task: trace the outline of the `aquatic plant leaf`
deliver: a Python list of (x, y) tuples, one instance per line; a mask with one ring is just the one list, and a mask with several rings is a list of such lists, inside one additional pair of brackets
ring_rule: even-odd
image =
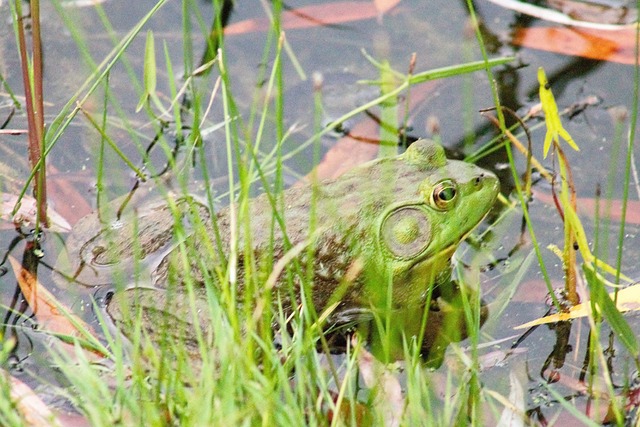
[(579, 151), (579, 148), (570, 135), (563, 127), (560, 118), (557, 105), (543, 68), (539, 66), (538, 70), (539, 92), (540, 99), (545, 116), (545, 120), (547, 131), (545, 138), (543, 156), (546, 158), (552, 142), (559, 144), (559, 138), (562, 137), (574, 150)]
[(584, 29), (578, 29), (559, 27), (535, 27), (533, 28), (520, 28), (515, 30), (512, 40), (514, 45), (572, 56), (578, 56), (591, 59), (614, 62), (631, 65), (635, 64), (636, 59), (635, 46), (635, 29), (625, 29), (608, 32)]
[(640, 352), (640, 348), (636, 339), (635, 333), (621, 314), (622, 311), (637, 310), (640, 306), (640, 295), (636, 292), (632, 292), (631, 299), (627, 292), (625, 302), (620, 308), (613, 301), (620, 302), (620, 292), (616, 295), (607, 295), (602, 279), (593, 271), (584, 264), (583, 269), (590, 290), (590, 294), (592, 301), (592, 305), (599, 307), (605, 319), (618, 338), (634, 357), (638, 357)]
[(18, 379), (4, 371), (0, 372), (3, 377), (3, 382), (8, 382), (10, 398), (15, 409), (24, 424), (33, 427), (54, 427), (63, 426), (58, 418), (32, 389), (27, 385)]
[[(380, 148), (378, 153), (378, 157), (391, 157), (398, 154), (399, 125), (398, 120), (402, 119), (398, 116), (398, 96), (392, 96), (380, 104), (381, 111), (380, 116)], [(380, 95), (384, 96), (392, 93), (399, 83), (389, 62), (385, 60), (379, 65), (380, 79)]]
[(156, 74), (155, 43), (153, 33), (150, 29), (147, 33), (145, 49), (144, 64), (143, 73), (144, 91), (138, 104), (135, 112), (139, 112), (148, 101), (155, 98), (156, 94), (157, 78)]
[(618, 271), (614, 267), (603, 261), (598, 259), (591, 253), (584, 228), (575, 210), (571, 204), (567, 201), (563, 203), (564, 209), (565, 221), (571, 225), (578, 248), (584, 260), (584, 266), (591, 271), (595, 271), (595, 264), (597, 263), (598, 269), (614, 276), (616, 276), (630, 283), (633, 282), (630, 278)]
[[(591, 303), (587, 301), (570, 308), (568, 312), (558, 313), (540, 318), (515, 327), (514, 329), (524, 329), (539, 325), (569, 320), (588, 316), (592, 313), (591, 308)], [(640, 311), (640, 283), (638, 283), (620, 290), (617, 294), (617, 300), (615, 307), (619, 313), (630, 311)], [(614, 293), (609, 293), (610, 300), (613, 304)], [(597, 309), (600, 305), (596, 304)]]

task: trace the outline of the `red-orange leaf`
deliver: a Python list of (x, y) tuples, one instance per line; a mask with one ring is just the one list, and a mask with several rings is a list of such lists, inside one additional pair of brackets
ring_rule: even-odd
[(320, 181), (327, 179), (334, 179), (357, 166), (375, 158), (379, 149), (379, 144), (376, 142), (378, 138), (379, 124), (370, 119), (366, 119), (357, 123), (350, 132), (350, 134), (339, 139), (337, 143), (331, 147), (314, 171), (306, 176), (304, 180), (308, 182), (314, 178)]
[(358, 426), (365, 426), (372, 425), (374, 418), (371, 409), (366, 405), (360, 402), (347, 399), (340, 399), (338, 393), (332, 392), (330, 390), (330, 394), (337, 405), (335, 412), (331, 409), (327, 411), (327, 420), (330, 425), (340, 424), (336, 422), (336, 420), (347, 421), (354, 421), (353, 425)]
[[(609, 218), (616, 221), (620, 221), (622, 216), (622, 200), (613, 200), (601, 199), (599, 202), (599, 214), (600, 218)], [(592, 198), (577, 198), (576, 204), (578, 213), (590, 217), (595, 217), (596, 209), (596, 199)], [(640, 201), (628, 200), (625, 220), (627, 224), (640, 224)], [(555, 206), (552, 194), (534, 189), (533, 193), (535, 198), (550, 206)]]
[(380, 14), (386, 13), (386, 12), (390, 10), (397, 5), (400, 1), (401, 0), (373, 0), (373, 2), (376, 8)]
[(5, 377), (3, 382), (8, 380), (9, 385), (10, 397), (13, 408), (20, 416), (25, 424), (32, 427), (55, 427), (63, 425), (56, 416), (42, 400), (39, 396), (37, 396), (31, 388), (18, 379), (3, 371), (0, 374)]
[[(327, 179), (334, 179), (357, 166), (375, 158), (379, 149), (379, 123), (369, 118), (365, 118), (353, 126), (348, 135), (343, 136), (330, 148), (314, 171), (306, 176), (299, 184), (309, 182), (313, 179), (320, 181)], [(410, 112), (434, 93), (436, 89), (442, 82), (435, 80), (423, 83), (411, 89), (411, 95), (409, 99), (408, 111)], [(405, 117), (405, 108), (399, 108), (398, 113), (399, 121)]]
[[(281, 17), (281, 28), (286, 29), (297, 29), (321, 26), (326, 26), (376, 18), (382, 13), (372, 2), (356, 1), (340, 1), (302, 7), (296, 9), (284, 11)], [(269, 20), (265, 18), (256, 18), (238, 22), (225, 27), (225, 35), (242, 34), (268, 30), (271, 25)], [(382, 7), (382, 11), (388, 11), (400, 0), (392, 0)]]
[(635, 29), (624, 29), (617, 31), (603, 31), (562, 27), (535, 27), (533, 28), (520, 28), (515, 31), (512, 43), (515, 45), (573, 56), (578, 56), (591, 59), (631, 64), (635, 64)]
[(61, 174), (52, 164), (47, 165), (49, 175), (48, 184), (48, 194), (50, 199), (55, 205), (58, 212), (72, 225), (76, 223), (81, 218), (90, 213), (92, 209), (89, 203), (73, 183), (75, 177), (70, 174)]
[(8, 256), (18, 283), (26, 301), (34, 313), (41, 329), (53, 333), (70, 336), (81, 337), (85, 335), (75, 326), (78, 325), (95, 336), (92, 328), (79, 318), (72, 314), (65, 315), (63, 311), (71, 314), (71, 311), (62, 305), (46, 288), (42, 286), (34, 276), (28, 271), (12, 256)]

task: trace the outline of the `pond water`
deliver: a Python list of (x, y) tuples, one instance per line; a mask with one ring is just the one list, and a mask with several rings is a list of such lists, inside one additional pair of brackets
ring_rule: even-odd
[[(284, 185), (291, 185), (309, 172), (314, 162), (345, 138), (343, 133), (331, 132), (321, 138), (318, 155), (312, 145), (303, 145), (321, 126), (378, 96), (378, 88), (356, 83), (361, 79), (379, 79), (379, 72), (362, 51), (402, 73), (408, 73), (412, 54), (416, 54), (415, 72), (482, 59), (465, 2), (405, 0), (377, 17), (368, 2), (339, 2), (322, 10), (329, 22), (342, 14), (335, 10), (355, 11), (355, 18), (330, 25), (308, 25), (287, 30), (282, 75), (284, 91), (282, 130), (275, 125), (279, 111), (269, 113), (261, 139), (261, 154), (267, 156), (281, 132), (288, 134), (280, 149), (283, 153), (296, 152), (283, 166)], [(180, 87), (185, 69), (198, 66), (214, 11), (207, 3), (167, 1), (134, 39), (123, 58), (110, 70), (107, 87), (102, 83), (58, 139), (48, 159), (50, 205), (71, 224), (96, 208), (98, 187), (103, 201), (125, 195), (138, 182), (132, 170), (109, 148), (104, 149), (104, 177), (98, 181), (101, 136), (85, 116), (101, 123), (105, 97), (109, 98), (105, 132), (139, 168), (144, 151), (158, 139), (145, 166), (150, 174), (163, 168), (177, 135), (189, 135), (190, 115), (181, 129), (169, 119), (165, 127), (137, 107), (143, 88), (145, 30), (153, 30), (158, 63), (157, 90), (164, 105), (170, 104), (172, 77)], [(523, 115), (538, 102), (537, 67), (544, 67), (560, 109), (575, 107), (573, 113), (562, 120), (581, 150), (566, 149), (582, 211), (586, 233), (591, 243), (598, 232), (600, 257), (615, 266), (621, 225), (619, 219), (595, 223), (593, 205), (598, 187), (604, 196), (619, 201), (624, 195), (626, 142), (635, 100), (633, 64), (584, 58), (575, 55), (585, 49), (562, 53), (559, 48), (534, 49), (512, 44), (518, 32), (552, 25), (481, 0), (475, 3), (489, 57), (518, 55), (513, 63), (493, 70), (502, 105)], [(491, 312), (480, 337), (487, 366), (482, 375), (482, 384), (508, 397), (510, 372), (519, 378), (525, 390), (526, 409), (535, 421), (574, 419), (556, 403), (559, 397), (573, 401), (582, 413), (591, 402), (582, 383), (588, 356), (589, 323), (583, 318), (569, 325), (541, 326), (525, 334), (512, 328), (545, 315), (548, 309), (544, 279), (528, 238), (521, 246), (522, 209), (493, 212), (480, 229), (495, 221), (480, 262), (468, 244), (462, 247), (458, 258), (468, 263), (493, 262), (495, 268), (481, 275), (481, 289)], [(43, 5), (45, 117), (49, 124), (113, 47), (154, 5), (149, 2), (123, 2), (108, 0), (98, 7), (77, 7), (70, 3)], [(406, 134), (408, 139), (438, 137), (451, 156), (464, 158), (496, 136), (495, 127), (477, 111), (494, 106), (487, 75), (484, 71), (414, 86), (409, 93)], [(266, 18), (261, 3), (240, 3), (230, 13), (228, 26), (236, 25), (238, 34), (227, 34), (223, 50), (241, 120), (255, 123), (244, 139), (256, 138), (259, 116), (251, 117), (252, 108), (265, 102), (274, 53), (265, 54), (265, 44), (277, 45), (277, 38), (259, 26), (251, 31), (241, 25)], [(29, 308), (23, 303), (10, 266), (5, 262), (0, 273), (4, 337), (16, 335), (18, 344), (10, 359), (13, 374), (32, 384), (34, 371), (53, 381), (58, 374), (42, 355), (47, 340), (30, 332)], [(204, 112), (203, 161), (215, 195), (224, 195), (229, 189), (222, 105), (215, 72), (193, 80), (207, 98), (200, 101), (206, 108), (210, 94), (217, 93), (209, 111)], [(555, 288), (564, 286), (561, 262), (548, 245), (563, 246), (562, 221), (552, 203), (550, 189), (539, 181), (529, 212), (548, 274)], [(8, 3), (0, 4), (0, 73), (6, 84), (0, 91), (0, 123), (9, 117), (6, 129), (26, 129), (26, 118), (21, 110), (14, 114), (8, 88), (22, 101), (21, 77)], [(92, 293), (101, 299), (105, 292), (83, 289), (58, 289), (46, 278), (64, 244), (65, 234), (46, 232), (38, 272), (58, 298), (89, 321), (95, 321), (91, 301)], [(17, 195), (28, 173), (25, 135), (0, 134), (0, 192)], [(640, 277), (640, 220), (638, 216), (638, 183), (631, 185), (629, 216), (622, 239), (622, 271), (631, 278)], [(601, 333), (603, 345), (610, 345), (609, 360), (613, 384), (620, 386), (632, 382), (633, 361), (618, 340), (607, 341), (609, 330), (606, 323)], [(478, 163), (500, 176), (504, 196), (510, 198), (514, 184), (504, 149), (482, 158)], [(378, 108), (349, 119), (342, 127), (366, 139), (378, 138)], [(0, 226), (0, 251), (28, 263), (23, 253), (27, 244), (5, 221)], [(535, 156), (541, 160), (545, 130), (540, 119), (530, 121)], [(190, 192), (205, 194), (203, 169), (198, 165), (188, 180)], [(348, 157), (370, 159), (370, 142), (354, 142)], [(189, 8), (193, 30), (189, 38), (183, 37), (182, 8)], [(637, 313), (625, 314), (634, 331), (640, 331)], [(557, 160), (550, 157), (542, 162), (549, 170), (558, 170)], [(526, 159), (516, 154), (519, 176), (525, 172)], [(153, 184), (143, 184), (140, 192), (157, 193)], [(167, 72), (164, 48), (172, 63), (173, 77)], [(305, 2), (287, 5), (298, 9), (315, 3)], [(460, 369), (445, 362), (440, 371)], [(591, 416), (598, 421), (606, 419), (604, 413)], [(319, 98), (323, 108), (320, 113), (315, 103)]]

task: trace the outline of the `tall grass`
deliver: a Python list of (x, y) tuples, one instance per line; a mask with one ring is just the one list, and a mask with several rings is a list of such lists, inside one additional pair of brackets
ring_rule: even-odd
[(33, 171), (34, 183), (34, 194), (37, 200), (36, 230), (41, 223), (48, 228), (45, 163), (46, 156), (42, 154), (45, 150), (44, 121), (43, 66), (42, 40), (40, 29), (40, 9), (39, 0), (30, 3), (31, 39), (30, 49), (27, 44), (26, 29), (22, 1), (11, 2), (12, 15), (20, 58), (28, 125), (29, 142), (28, 146), (29, 160)]

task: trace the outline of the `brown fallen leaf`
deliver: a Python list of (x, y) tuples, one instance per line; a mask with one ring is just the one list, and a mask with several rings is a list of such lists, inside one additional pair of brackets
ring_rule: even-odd
[[(377, 18), (381, 12), (386, 12), (394, 6), (393, 1), (387, 1), (379, 10), (373, 2), (355, 1), (338, 1), (302, 7), (284, 11), (281, 17), (281, 28), (286, 30), (335, 25), (350, 22)], [(223, 32), (227, 35), (245, 34), (250, 32), (267, 31), (272, 27), (269, 20), (265, 18), (256, 18), (238, 22), (227, 26)]]
[(56, 427), (63, 425), (56, 416), (39, 397), (35, 394), (31, 388), (18, 379), (12, 376), (3, 370), (0, 374), (4, 377), (4, 381), (8, 380), (10, 389), (10, 396), (13, 406), (26, 426), (35, 427)]
[[(81, 218), (91, 213), (93, 209), (87, 200), (73, 184), (74, 177), (69, 174), (61, 174), (52, 164), (47, 165), (48, 175), (48, 197), (50, 202), (55, 204), (57, 212), (73, 225)], [(86, 178), (81, 181), (86, 184)]]
[(343, 399), (340, 399), (340, 395), (334, 392), (330, 392), (332, 398), (338, 405), (335, 412), (330, 409), (327, 413), (327, 420), (330, 425), (340, 425), (340, 423), (336, 423), (336, 419), (339, 420), (344, 421), (344, 424), (350, 424), (353, 419), (353, 425), (358, 426), (368, 426), (373, 424), (373, 419), (370, 408), (361, 402)]
[(313, 179), (320, 181), (327, 179), (334, 179), (357, 166), (375, 158), (379, 149), (379, 144), (372, 142), (363, 142), (363, 139), (370, 137), (375, 140), (378, 136), (379, 128), (379, 124), (369, 119), (366, 119), (357, 123), (350, 132), (352, 136), (348, 135), (341, 138), (327, 152), (320, 163), (313, 171), (303, 178), (302, 183), (307, 182), (312, 182)]
[[(96, 333), (91, 327), (62, 304), (28, 271), (13, 257), (9, 255), (8, 257), (19, 285), (24, 297), (35, 316), (40, 329), (49, 333), (80, 338), (85, 338), (87, 333), (95, 337)], [(104, 357), (105, 355), (96, 349), (91, 349), (92, 354)]]
[[(314, 171), (305, 176), (298, 184), (308, 183), (314, 180), (321, 181), (327, 179), (334, 179), (357, 166), (375, 158), (378, 153), (380, 124), (368, 117), (355, 124), (348, 134), (342, 137), (330, 148)], [(435, 93), (437, 87), (441, 86), (441, 81), (435, 80), (426, 82), (412, 88), (407, 108), (410, 112), (429, 97)], [(405, 117), (405, 108), (398, 108), (398, 115), (399, 121)]]
[(591, 59), (615, 62), (634, 65), (636, 60), (635, 45), (635, 29), (625, 29), (614, 31), (602, 31), (587, 29), (580, 29), (564, 27), (535, 27), (531, 28), (519, 28), (515, 30), (512, 40), (512, 44), (571, 56), (578, 56)]

